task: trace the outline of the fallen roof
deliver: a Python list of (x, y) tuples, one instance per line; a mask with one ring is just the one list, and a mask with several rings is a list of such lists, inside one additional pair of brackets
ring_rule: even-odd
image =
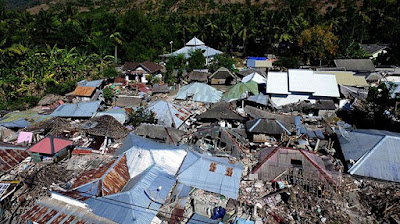
[(129, 116), (128, 114), (129, 108), (113, 108), (113, 109), (106, 111), (98, 112), (93, 116), (95, 117), (99, 117), (107, 115), (114, 117), (116, 120), (122, 124), (123, 124), (129, 120)]
[(0, 171), (2, 172), (6, 172), (8, 171), (17, 165), (21, 162), (27, 157), (30, 155), (26, 152), (25, 148), (21, 147), (18, 147), (10, 144), (2, 143), (0, 146)]
[[(281, 166), (285, 167), (285, 169), (291, 166), (290, 161), (293, 159), (299, 159), (299, 155), (303, 157), (310, 165), (317, 170), (304, 170), (304, 172), (308, 172), (313, 173), (318, 170), (318, 173), (316, 173), (316, 177), (323, 179), (333, 184), (337, 184), (338, 180), (333, 172), (326, 169), (324, 160), (319, 155), (305, 150), (292, 148), (282, 147), (277, 147), (275, 148), (266, 148), (260, 152), (260, 162), (256, 165), (252, 171), (253, 174), (263, 172), (264, 169), (261, 169), (266, 163), (270, 161), (272, 167)], [(285, 164), (279, 164), (279, 160), (287, 163)]]
[(286, 72), (269, 72), (268, 74), (268, 78), (266, 92), (272, 94), (289, 94), (288, 87), (288, 76)]
[[(114, 194), (119, 192), (123, 189), (130, 179), (127, 163), (126, 155), (124, 155), (118, 159), (114, 160), (110, 162), (105, 165), (98, 168), (84, 171), (80, 176), (78, 176), (71, 187), (72, 190), (80, 193), (80, 198), (74, 198), (82, 200), (86, 200), (85, 196), (90, 197), (95, 195), (97, 197), (109, 195)], [(84, 192), (88, 194), (84, 194)]]
[(184, 100), (188, 97), (193, 97), (193, 101), (209, 103), (214, 103), (218, 102), (221, 98), (222, 94), (222, 92), (204, 83), (195, 82), (188, 85), (183, 86), (179, 91), (176, 96), (176, 99), (183, 100)]
[(130, 180), (122, 192), (98, 198), (89, 198), (85, 202), (96, 215), (109, 219), (118, 223), (128, 224), (135, 223), (133, 224), (151, 223), (156, 216), (157, 212), (165, 202), (169, 193), (177, 181), (174, 176), (165, 173), (159, 167), (155, 166), (148, 169), (139, 176)]
[(48, 94), (41, 98), (41, 99), (38, 103), (39, 107), (40, 106), (48, 105), (63, 99), (63, 97), (59, 95), (53, 94)]
[(49, 119), (49, 117), (45, 115), (40, 115), (36, 112), (32, 110), (28, 110), (24, 111), (17, 111), (11, 112), (7, 114), (0, 118), (0, 126), (6, 127), (9, 128), (23, 128), (27, 127), (31, 125), (31, 123), (36, 123), (44, 120)]
[(251, 93), (255, 95), (258, 95), (259, 93), (258, 89), (258, 85), (256, 82), (252, 81), (247, 81), (249, 82), (241, 82), (236, 84), (228, 89), (228, 91), (223, 95), (222, 100), (230, 101), (233, 100), (242, 99), (247, 97), (247, 94)]
[(105, 218), (98, 216), (94, 214), (88, 209), (87, 209), (62, 202), (62, 201), (50, 198), (44, 198), (38, 202), (29, 210), (24, 214), (21, 217), (22, 220), (27, 220), (31, 221), (35, 223), (75, 223), (79, 224), (86, 223), (96, 223), (112, 224), (116, 223)]
[(208, 119), (227, 120), (238, 120), (240, 121), (245, 119), (239, 115), (231, 110), (230, 108), (230, 104), (229, 103), (219, 102), (211, 107), (211, 108), (198, 116), (196, 117), (199, 119)]
[(262, 94), (264, 93), (258, 93), (260, 94), (253, 96), (255, 95), (248, 97), (248, 99), (246, 100), (262, 105), (267, 106), (269, 101), (269, 96), (267, 95)]
[(88, 97), (92, 96), (96, 89), (96, 87), (86, 86), (77, 86), (73, 92), (70, 94), (76, 96)]
[(153, 102), (151, 102), (147, 109), (154, 112), (155, 114), (155, 118), (157, 119), (157, 123), (164, 126), (169, 127), (179, 128), (190, 116), (191, 114), (188, 110), (181, 106), (170, 102), (160, 100)]
[(291, 133), (289, 129), (290, 129), (290, 127), (286, 127), (281, 121), (273, 119), (257, 118), (259, 119), (254, 119), (246, 122), (246, 127), (248, 132), (251, 133), (258, 133), (275, 135), (279, 135), (286, 132), (290, 135)]
[(334, 62), (336, 66), (337, 67), (341, 68), (342, 67), (346, 69), (348, 71), (374, 71), (375, 69), (375, 67), (373, 63), (370, 59), (335, 59)]
[(175, 145), (179, 143), (185, 133), (185, 132), (174, 128), (161, 126), (160, 125), (146, 124), (142, 123), (140, 126), (136, 127), (134, 133), (141, 136), (145, 136), (154, 139), (160, 139), (164, 141), (168, 144), (173, 144)]
[(98, 136), (105, 136), (116, 139), (121, 139), (126, 137), (130, 131), (113, 117), (109, 115), (103, 115), (105, 116), (96, 117), (89, 120), (91, 121), (86, 122), (83, 126), (88, 123), (93, 124), (95, 124), (92, 126), (87, 128), (83, 128), (88, 134)]
[(286, 115), (278, 114), (274, 113), (259, 109), (255, 107), (251, 106), (245, 106), (244, 110), (245, 110), (246, 114), (247, 112), (251, 117), (256, 118), (261, 118), (274, 119), (282, 121), (286, 126), (290, 126), (294, 124), (295, 122), (295, 116), (291, 115)]
[(313, 103), (315, 103), (316, 100), (314, 99), (310, 93), (305, 93), (301, 94), (299, 93), (295, 93), (297, 94), (282, 95), (278, 95), (272, 94), (271, 97), (271, 103), (275, 108), (279, 109), (286, 105), (291, 104), (298, 103), (304, 101), (309, 101)]
[(34, 145), (28, 149), (27, 150), (27, 151), (32, 152), (47, 154), (52, 155), (71, 145), (72, 145), (73, 141), (68, 140), (51, 136), (47, 136)]
[(180, 183), (207, 191), (220, 194), (233, 199), (237, 199), (238, 195), (239, 187), (243, 170), (243, 165), (239, 162), (233, 162), (225, 158), (214, 157), (189, 151), (177, 174), (177, 178)]
[(101, 102), (102, 101), (93, 101), (89, 102), (82, 102), (74, 104), (64, 104), (59, 106), (50, 116), (57, 117), (91, 117), (96, 113), (100, 106)]
[(175, 175), (179, 168), (186, 154), (185, 146), (177, 146), (159, 143), (153, 140), (144, 138), (136, 135), (131, 132), (126, 138), (121, 146), (116, 153), (117, 156), (126, 153), (127, 157), (127, 162), (129, 169), (130, 176), (133, 178), (139, 175), (147, 169), (152, 166), (157, 166), (165, 172), (171, 175)]

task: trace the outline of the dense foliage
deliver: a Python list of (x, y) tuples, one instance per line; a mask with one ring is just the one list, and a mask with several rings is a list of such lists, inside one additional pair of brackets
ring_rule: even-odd
[[(0, 102), (12, 101), (24, 96), (42, 96), (49, 86), (65, 85), (65, 81), (83, 78), (89, 75), (100, 77), (115, 58), (110, 56), (117, 52), (118, 63), (129, 61), (159, 60), (159, 55), (170, 52), (172, 43), (172, 51), (182, 47), (186, 41), (196, 36), (210, 46), (230, 54), (261, 56), (271, 54), (298, 59), (299, 63), (322, 64), (331, 63), (333, 58), (366, 57), (365, 53), (360, 50), (359, 43), (383, 43), (391, 45), (390, 57), (380, 58), (384, 63), (399, 63), (400, 54), (398, 38), (400, 34), (400, 1), (390, 0), (365, 0), (361, 1), (345, 0), (312, 1), (306, 0), (275, 0), (273, 4), (264, 3), (252, 4), (247, 1), (240, 4), (224, 4), (213, 1), (174, 0), (152, 1), (103, 0), (99, 1), (71, 1), (62, 1), (58, 4), (51, 4), (50, 9), (32, 14), (22, 11), (6, 10), (4, 2), (0, 4), (0, 81), (1, 88)], [(108, 69), (105, 76), (115, 76)], [(295, 65), (295, 59), (285, 61)]]

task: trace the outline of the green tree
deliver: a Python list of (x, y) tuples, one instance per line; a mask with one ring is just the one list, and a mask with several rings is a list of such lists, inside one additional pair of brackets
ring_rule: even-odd
[(206, 61), (205, 57), (204, 56), (202, 51), (198, 49), (199, 50), (197, 50), (190, 52), (189, 51), (188, 66), (188, 71), (191, 71), (195, 69), (201, 69), (205, 67)]

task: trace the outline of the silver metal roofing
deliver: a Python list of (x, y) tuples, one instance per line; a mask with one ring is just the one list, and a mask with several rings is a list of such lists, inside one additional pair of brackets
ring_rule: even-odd
[[(238, 199), (238, 192), (243, 169), (243, 165), (239, 162), (234, 163), (230, 163), (228, 159), (209, 156), (190, 151), (185, 158), (177, 174), (177, 178), (180, 183), (207, 191), (221, 194), (227, 197), (234, 199)], [(233, 171), (231, 176), (226, 175), (229, 168)], [(215, 169), (212, 173), (211, 168), (215, 163)]]
[(204, 83), (195, 82), (188, 85), (183, 86), (179, 91), (177, 94), (175, 99), (184, 100), (188, 98), (189, 97), (193, 97), (193, 101), (209, 103), (214, 103), (219, 102), (222, 96), (222, 92)]
[(157, 166), (153, 166), (145, 172), (130, 181), (123, 190), (123, 192), (100, 198), (89, 198), (86, 202), (92, 210), (94, 214), (111, 220), (118, 223), (122, 223), (131, 224), (129, 223), (143, 224), (152, 223), (152, 222), (161, 206), (165, 201), (169, 193), (177, 180), (173, 176), (165, 173)]
[(104, 80), (102, 79), (98, 80), (95, 80), (91, 81), (83, 80), (77, 83), (78, 86), (82, 86), (95, 87), (97, 88), (100, 87)]
[(373, 63), (370, 59), (335, 59), (334, 62), (337, 68), (338, 67), (343, 67), (348, 71), (374, 71), (375, 69), (375, 67)]
[(340, 95), (337, 82), (336, 80), (336, 76), (333, 74), (314, 74), (314, 80), (313, 84), (315, 92), (314, 91), (313, 96), (336, 97), (340, 97)]
[(130, 176), (133, 178), (139, 175), (147, 169), (152, 166), (156, 165), (166, 173), (171, 175), (175, 175), (183, 161), (186, 155), (185, 146), (177, 146), (164, 144), (156, 142), (150, 139), (143, 138), (132, 133), (129, 133), (124, 142), (118, 151), (117, 151), (116, 155), (122, 155), (126, 152), (127, 159), (127, 163), (129, 171)]
[(289, 85), (289, 91), (292, 92), (306, 92), (311, 93), (315, 92), (315, 86), (316, 84), (314, 78), (314, 74), (312, 70), (300, 69), (289, 69), (288, 71)]
[(182, 48), (170, 54), (161, 55), (167, 57), (182, 54), (184, 54), (186, 59), (190, 57), (189, 53), (197, 50), (201, 50), (203, 53), (204, 57), (209, 58), (207, 57), (212, 57), (218, 54), (222, 54), (223, 52), (207, 46), (201, 41), (195, 37), (193, 39), (186, 43), (186, 45)]
[(153, 102), (147, 108), (155, 113), (155, 117), (157, 120), (157, 124), (164, 126), (169, 127), (179, 128), (191, 114), (188, 110), (181, 106), (170, 102), (160, 100)]
[(346, 160), (353, 160), (357, 161), (349, 171), (352, 174), (386, 180), (400, 182), (400, 148), (398, 147), (400, 143), (400, 133), (377, 130), (355, 130), (349, 131), (341, 130), (337, 132), (342, 151)]
[(92, 101), (90, 102), (82, 102), (74, 104), (64, 104), (59, 106), (51, 115), (51, 116), (56, 117), (91, 117), (96, 113), (100, 106), (101, 102), (102, 101)]
[(254, 96), (250, 96), (247, 100), (253, 102), (258, 103), (258, 104), (267, 106), (269, 101), (269, 96), (265, 95), (261, 93), (257, 94), (259, 95)]
[(289, 94), (288, 87), (288, 76), (286, 72), (269, 72), (268, 75), (267, 85), (266, 92), (272, 94)]

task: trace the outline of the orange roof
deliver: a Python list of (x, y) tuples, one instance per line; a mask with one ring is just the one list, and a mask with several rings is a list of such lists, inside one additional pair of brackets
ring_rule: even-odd
[(96, 88), (97, 87), (83, 86), (77, 86), (75, 90), (72, 93), (72, 95), (79, 96), (89, 97), (92, 96)]

